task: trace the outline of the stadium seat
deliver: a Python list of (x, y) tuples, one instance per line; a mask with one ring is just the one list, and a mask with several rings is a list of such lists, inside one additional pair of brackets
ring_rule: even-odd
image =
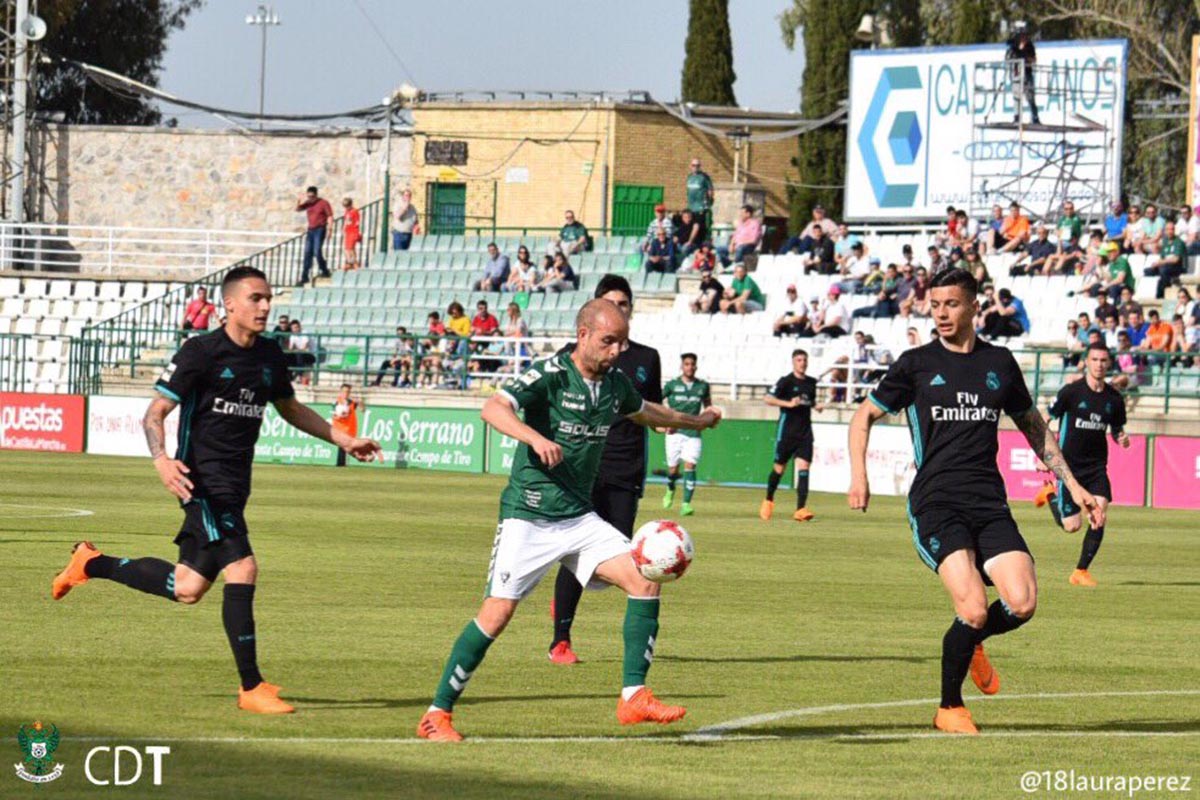
[(68, 280), (52, 280), (49, 287), (49, 291), (47, 295), (48, 299), (56, 299), (67, 298), (71, 296), (71, 282)]
[(9, 298), (21, 296), (21, 283), (19, 278), (0, 278), (0, 298)]
[(120, 298), (121, 284), (117, 281), (105, 281), (99, 284), (99, 291), (96, 299), (101, 301), (116, 300)]

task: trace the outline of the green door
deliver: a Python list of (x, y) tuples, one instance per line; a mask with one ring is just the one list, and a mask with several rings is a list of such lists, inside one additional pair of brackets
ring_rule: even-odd
[(663, 202), (664, 190), (662, 186), (647, 186), (616, 183), (614, 187), (613, 200), (613, 235), (626, 236), (639, 236), (643, 235), (654, 216), (654, 206)]
[(463, 235), (465, 228), (466, 185), (462, 183), (432, 183), (427, 186), (427, 207), (429, 211), (429, 234), (440, 234)]

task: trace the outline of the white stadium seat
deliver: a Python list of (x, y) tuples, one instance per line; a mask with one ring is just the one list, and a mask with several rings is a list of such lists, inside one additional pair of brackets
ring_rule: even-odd
[(74, 291), (73, 295), (76, 300), (86, 300), (95, 299), (97, 288), (95, 281), (85, 280), (74, 281)]
[(17, 319), (13, 328), (13, 333), (19, 335), (34, 335), (37, 331), (38, 320), (30, 316), (23, 316)]
[(77, 303), (74, 314), (75, 318), (84, 320), (95, 319), (98, 317), (99, 309), (99, 304), (94, 299)]
[(71, 281), (67, 280), (54, 280), (50, 282), (47, 298), (54, 299), (67, 298), (71, 296)]
[(120, 298), (121, 288), (121, 283), (117, 281), (106, 281), (99, 285), (98, 299), (102, 301), (111, 300), (116, 300)]
[(39, 297), (28, 301), (25, 311), (25, 315), (30, 317), (39, 318), (49, 315), (50, 301), (44, 298)]
[(12, 278), (6, 277), (0, 279), (0, 298), (6, 298), (21, 296), (21, 283), (19, 278)]

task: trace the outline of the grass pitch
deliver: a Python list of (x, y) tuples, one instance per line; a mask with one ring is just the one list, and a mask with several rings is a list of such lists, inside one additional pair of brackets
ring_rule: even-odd
[[(820, 797), (843, 798), (1019, 797), (1024, 772), (1064, 769), (1083, 775), (1189, 775), (1200, 765), (1200, 538), (1194, 513), (1115, 508), (1094, 571), (1101, 585), (1092, 591), (1066, 585), (1081, 539), (1056, 530), (1044, 510), (1019, 502), (1014, 511), (1038, 562), (1042, 597), (1031, 624), (988, 645), (1003, 684), (998, 700), (981, 700), (967, 679), (967, 701), (986, 735), (972, 739), (928, 735), (938, 689), (940, 641), (953, 612), (937, 580), (915, 555), (900, 499), (877, 498), (868, 516), (850, 514), (841, 495), (815, 495), (817, 521), (800, 527), (786, 518), (791, 496), (781, 491), (778, 518), (768, 525), (756, 519), (759, 491), (700, 488), (690, 528), (698, 558), (683, 582), (667, 587), (652, 685), (662, 698), (687, 704), (689, 716), (676, 727), (623, 729), (615, 723), (624, 600), (616, 590), (585, 595), (574, 638), (583, 663), (562, 668), (548, 663), (550, 579), (538, 587), (476, 675), (456, 712), (456, 725), (476, 742), (447, 747), (414, 742), (414, 728), (430, 698), (451, 643), (480, 600), (495, 524), (500, 478), (414, 472), (259, 466), (247, 515), (261, 570), (256, 612), (262, 670), (298, 707), (295, 716), (263, 718), (235, 710), (236, 674), (220, 623), (220, 587), (195, 608), (176, 605), (96, 580), (55, 604), (48, 587), (75, 540), (89, 538), (110, 555), (176, 557), (171, 541), (182, 517), (145, 460), (0, 452), (0, 745), (5, 765), (20, 760), (16, 729), (37, 719), (57, 725), (64, 738), (53, 759), (66, 766), (62, 779), (38, 788), (0, 772), (0, 797), (89, 797), (107, 791), (84, 780), (83, 758), (97, 744), (169, 744), (161, 788), (143, 780), (120, 790), (123, 797), (221, 798), (493, 797)], [(710, 742), (686, 735), (748, 716), (776, 714)], [(661, 486), (650, 486), (640, 518), (660, 517)], [(97, 757), (93, 768), (111, 778), (111, 760)], [(63, 509), (87, 509), (91, 516), (60, 516)]]

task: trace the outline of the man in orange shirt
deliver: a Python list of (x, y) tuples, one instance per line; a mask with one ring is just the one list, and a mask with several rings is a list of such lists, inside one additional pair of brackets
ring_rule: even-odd
[[(357, 417), (358, 403), (350, 397), (352, 388), (350, 384), (344, 383), (340, 388), (338, 397), (334, 404), (331, 424), (334, 429), (341, 431), (351, 438), (357, 438)], [(344, 449), (338, 448), (337, 467), (346, 467), (346, 461)]]
[(1012, 202), (1009, 208), (1009, 213), (1001, 224), (1000, 232), (1001, 244), (998, 252), (1015, 252), (1022, 249), (1028, 243), (1030, 232), (1030, 220), (1022, 214), (1018, 203)]
[(207, 299), (207, 288), (201, 287), (197, 290), (196, 297), (186, 306), (184, 319), (181, 327), (185, 330), (199, 330), (204, 331), (208, 329), (210, 319), (216, 312), (215, 305)]
[[(1153, 351), (1160, 353), (1170, 350), (1173, 344), (1174, 336), (1174, 331), (1171, 323), (1162, 321), (1158, 311), (1151, 309), (1148, 313), (1149, 323), (1146, 334), (1140, 349)], [(1160, 364), (1165, 361), (1165, 357), (1160, 355), (1151, 355), (1146, 358), (1150, 364)]]

